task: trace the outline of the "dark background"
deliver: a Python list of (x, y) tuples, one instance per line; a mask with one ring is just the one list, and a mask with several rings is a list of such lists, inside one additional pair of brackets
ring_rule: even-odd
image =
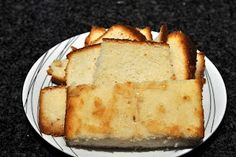
[(37, 134), (31, 126), (24, 113), (21, 97), (23, 84), (25, 78), (33, 63), (46, 51), (58, 43), (68, 38), (90, 30), (91, 25), (95, 25), (107, 27), (117, 23), (140, 27), (145, 26), (151, 26), (154, 31), (158, 31), (161, 23), (167, 23), (170, 30), (181, 30), (190, 36), (196, 44), (198, 49), (205, 52), (206, 56), (214, 63), (222, 75), (226, 85), (228, 98), (227, 108), (225, 116), (220, 126), (212, 137), (207, 142), (186, 156), (236, 156), (236, 123), (235, 119), (236, 111), (236, 91), (236, 68), (235, 64), (236, 54), (235, 34), (236, 30), (236, 1), (232, 0), (208, 1), (194, 1), (190, 0), (176, 1), (167, 0), (163, 1), (156, 0), (146, 1), (137, 0), (127, 1), (120, 0), (112, 1), (104, 0), (100, 2), (97, 0), (72, 1), (68, 2), (56, 0), (49, 0), (37, 1), (39, 0), (17, 1), (10, 0), (0, 2), (0, 96), (0, 156), (63, 156), (63, 154), (48, 144), (42, 139)]

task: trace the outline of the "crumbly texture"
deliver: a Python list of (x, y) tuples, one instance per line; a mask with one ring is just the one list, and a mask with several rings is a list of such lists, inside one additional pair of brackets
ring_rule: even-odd
[(102, 27), (94, 26), (93, 25), (88, 36), (86, 37), (85, 42), (85, 46), (92, 45), (92, 43), (96, 40), (106, 32), (106, 29)]
[(152, 40), (152, 37), (151, 30), (152, 32), (151, 27), (145, 27), (143, 28), (136, 28), (137, 30), (145, 36), (147, 40)]
[(64, 135), (64, 123), (66, 106), (67, 92), (66, 87), (62, 86), (58, 86), (56, 87), (47, 87), (41, 90), (40, 93), (40, 100), (39, 119), (39, 123), (40, 131), (46, 134), (57, 136), (61, 136)]
[(140, 41), (145, 41), (146, 39), (144, 35), (134, 28), (132, 28), (132, 27), (119, 24), (115, 24), (117, 25), (114, 25), (107, 30), (106, 33), (105, 33), (92, 43), (94, 44), (98, 44), (102, 42), (104, 38), (108, 38), (121, 39), (126, 39)]
[(75, 87), (71, 87), (68, 91), (68, 100), (65, 124), (65, 137), (69, 145), (76, 146), (103, 147), (120, 147), (131, 148), (135, 147), (150, 148), (175, 147), (190, 147), (201, 141), (204, 135), (203, 120), (202, 97), (202, 80), (180, 80), (170, 81), (133, 83), (129, 82), (112, 86), (105, 86), (83, 85)]
[(199, 52), (198, 54), (197, 52), (197, 58), (196, 67), (195, 78), (198, 79), (203, 78), (204, 74), (205, 66), (205, 58), (204, 60), (205, 54), (203, 52)]
[(169, 43), (171, 54), (171, 59), (174, 70), (175, 76), (176, 74), (176, 79), (191, 79), (195, 77), (196, 61), (196, 49), (194, 45), (189, 38), (183, 32), (179, 31), (175, 32), (172, 32), (168, 35), (167, 40), (168, 45)]
[(66, 70), (66, 86), (83, 84), (88, 84), (93, 82), (93, 75), (96, 68), (95, 64), (100, 53), (100, 47), (102, 47), (98, 44), (99, 45), (94, 45), (85, 47), (77, 50), (67, 55), (68, 60), (68, 64)]
[(65, 84), (66, 80), (65, 82), (65, 71), (68, 61), (67, 59), (62, 59), (64, 60), (54, 60), (52, 64), (50, 65), (48, 71), (47, 69), (48, 74), (52, 76), (52, 78), (51, 78), (54, 83), (59, 84)]
[(96, 64), (97, 68), (94, 75), (94, 84), (99, 85), (103, 84), (110, 85), (116, 83), (120, 83), (128, 81), (134, 81), (134, 82), (166, 80), (172, 79), (174, 76), (173, 69), (170, 63), (170, 50), (168, 45), (154, 42), (143, 42), (123, 40), (111, 39), (106, 39), (102, 44), (101, 49), (101, 53), (99, 58)]

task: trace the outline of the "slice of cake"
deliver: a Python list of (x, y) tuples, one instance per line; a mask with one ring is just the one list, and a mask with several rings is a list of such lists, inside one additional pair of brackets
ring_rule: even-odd
[(75, 87), (70, 87), (68, 94), (68, 101), (66, 113), (65, 128), (65, 136), (68, 145), (72, 146), (101, 147), (130, 148), (155, 148), (192, 147), (200, 142), (204, 135), (203, 120), (202, 97), (202, 80), (178, 80), (176, 81), (146, 82), (140, 83), (131, 83), (131, 82), (109, 86), (82, 85)]
[[(174, 71), (176, 74), (176, 79), (183, 79), (181, 78), (187, 79), (191, 79), (195, 78), (196, 64), (196, 56), (197, 54), (195, 45), (192, 42), (189, 37), (182, 32), (180, 31), (172, 32), (168, 35), (168, 30), (166, 25), (161, 25), (159, 33), (157, 37), (154, 41), (168, 43), (170, 47), (172, 64), (178, 66), (174, 66)], [(188, 69), (187, 71), (185, 70)]]
[[(172, 70), (175, 75), (173, 75), (172, 79), (190, 79), (195, 77), (195, 69), (196, 59), (194, 59), (196, 54), (196, 52), (193, 53), (194, 50), (192, 50), (194, 46), (190, 46), (191, 41), (181, 32), (175, 32), (170, 34), (168, 40), (169, 38), (170, 56), (170, 60), (172, 67), (173, 65), (173, 70)], [(66, 80), (65, 75), (65, 69), (67, 65), (68, 60), (55, 60), (49, 68), (48, 72), (51, 76), (52, 74), (52, 79), (54, 83), (63, 84), (61, 83), (65, 84)], [(162, 29), (162, 34), (167, 37), (167, 31), (165, 34), (165, 29), (161, 27), (160, 34)], [(96, 58), (99, 52), (94, 54)], [(196, 68), (201, 68), (200, 66), (196, 66)], [(146, 27), (142, 30), (147, 30)], [(164, 42), (165, 41), (163, 36), (163, 40), (162, 42)], [(90, 75), (94, 75), (92, 74), (87, 74)], [(81, 67), (80, 64), (79, 67)], [(164, 45), (166, 44), (161, 44)], [(92, 71), (87, 71), (90, 72)]]
[[(188, 51), (182, 50), (183, 45), (179, 46), (179, 38), (178, 35), (170, 46), (166, 43), (148, 42), (143, 42), (123, 40), (109, 39), (104, 39), (104, 42), (102, 43), (100, 56), (96, 64), (97, 68), (94, 77), (94, 83), (97, 85), (103, 84), (120, 83), (128, 81), (134, 82), (153, 81), (157, 81), (174, 79), (181, 80), (187, 79), (191, 79), (190, 71), (191, 68), (189, 64)], [(173, 50), (174, 44), (177, 44), (175, 51)]]
[(66, 70), (66, 84), (67, 86), (74, 85), (85, 84), (92, 83), (93, 81), (93, 75), (96, 67), (95, 64), (100, 53), (100, 47), (101, 47), (98, 43), (98, 45), (87, 46), (87, 47), (82, 48), (70, 53), (67, 55), (68, 63)]
[[(121, 25), (115, 25), (112, 29), (111, 27), (110, 34), (112, 35), (107, 34), (106, 36), (110, 35), (109, 36), (109, 38), (125, 39), (136, 40), (140, 40), (141, 38), (134, 34), (129, 37), (125, 37), (124, 34), (131, 34), (130, 31), (133, 31), (134, 28), (129, 27)], [(95, 43), (95, 41), (99, 38), (106, 32), (106, 28), (94, 26), (93, 25), (88, 36), (86, 37), (85, 42), (85, 46), (91, 45)], [(152, 40), (151, 28), (149, 27), (146, 27), (142, 28), (136, 28), (141, 34), (145, 36), (147, 40)], [(117, 36), (117, 33), (113, 33), (116, 31), (119, 31), (120, 35)]]
[(62, 86), (59, 86), (55, 87), (47, 87), (41, 90), (40, 95), (40, 99), (39, 118), (39, 123), (40, 131), (46, 134), (48, 134), (56, 136), (60, 136), (64, 135), (64, 123), (66, 106), (67, 92), (66, 87)]
[(65, 69), (67, 65), (68, 61), (67, 59), (62, 59), (64, 60), (54, 60), (52, 64), (50, 65), (48, 71), (47, 69), (48, 74), (52, 76), (52, 81), (57, 84), (65, 84), (66, 80), (65, 82)]
[(191, 79), (195, 77), (196, 63), (196, 49), (194, 45), (187, 35), (186, 37), (186, 35), (183, 32), (179, 31), (175, 32), (170, 32), (172, 33), (168, 34), (167, 41), (170, 47), (172, 64), (174, 69), (175, 75), (177, 80), (180, 79)]
[(92, 27), (88, 36), (86, 37), (85, 42), (85, 46), (92, 45), (92, 43), (106, 32), (106, 29), (102, 27), (92, 26)]
[(109, 38), (120, 39), (124, 39), (140, 41), (145, 41), (146, 39), (144, 35), (134, 28), (131, 28), (133, 27), (117, 24), (115, 25), (114, 25), (107, 30), (106, 33), (105, 33), (92, 43), (93, 44), (98, 44), (102, 42), (104, 38)]

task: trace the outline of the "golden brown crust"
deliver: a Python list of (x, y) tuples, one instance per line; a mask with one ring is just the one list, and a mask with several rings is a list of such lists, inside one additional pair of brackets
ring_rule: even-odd
[(64, 134), (64, 125), (59, 124), (59, 123), (52, 124), (50, 123), (52, 122), (48, 121), (47, 116), (44, 112), (44, 104), (43, 99), (44, 93), (48, 91), (49, 90), (59, 89), (62, 88), (67, 88), (64, 86), (53, 86), (49, 87), (46, 87), (42, 89), (41, 89), (40, 93), (39, 104), (40, 105), (39, 112), (39, 125), (40, 131), (46, 134), (56, 136), (63, 136)]
[(95, 45), (91, 45), (84, 47), (80, 48), (74, 51), (72, 51), (68, 54), (67, 55), (67, 59), (69, 59), (73, 54), (77, 53), (81, 53), (89, 49), (94, 48), (98, 48), (102, 45), (100, 44), (93, 44)]
[(136, 28), (137, 30), (145, 36), (147, 40), (153, 40), (152, 37), (151, 30), (152, 32), (151, 27), (145, 27), (143, 28)]
[(169, 47), (169, 44), (165, 43), (160, 43), (152, 41), (133, 41), (126, 39), (118, 39), (104, 38), (103, 41), (109, 42), (124, 43), (132, 43), (130, 44), (135, 43), (135, 44), (137, 43), (141, 45), (144, 44), (142, 45), (147, 45), (160, 46), (164, 46)]
[(100, 36), (106, 32), (106, 29), (102, 27), (94, 26), (93, 25), (88, 36), (86, 37), (85, 42), (85, 46), (91, 45), (94, 41), (98, 39)]
[(92, 43), (94, 44), (95, 42), (95, 44), (102, 40), (106, 35), (107, 34), (111, 32), (116, 29), (122, 30), (126, 33), (130, 34), (130, 36), (131, 36), (135, 39), (133, 40), (141, 41), (145, 41), (146, 39), (146, 37), (141, 33), (139, 31), (132, 27), (119, 24), (115, 24), (117, 25), (114, 25), (107, 30), (106, 33), (105, 33), (97, 39), (97, 40)]
[[(64, 60), (65, 59), (61, 60), (57, 60), (57, 59), (52, 62), (47, 71), (48, 75), (51, 75), (51, 81), (56, 84), (59, 85), (65, 85), (66, 81), (65, 76), (65, 69), (67, 64), (67, 60), (66, 59)], [(58, 75), (56, 71), (59, 69), (56, 70), (55, 68), (53, 71), (53, 67), (56, 67), (60, 69), (59, 71), (62, 71), (63, 69), (64, 75), (59, 74)], [(78, 49), (74, 47), (70, 47), (72, 48), (72, 51), (71, 52), (75, 51)]]
[(187, 75), (186, 79), (191, 79), (195, 77), (196, 63), (196, 48), (195, 46), (189, 38), (189, 37), (184, 34), (184, 33), (180, 31), (176, 31), (169, 34), (167, 38), (168, 38), (168, 42), (170, 40), (175, 40), (179, 45), (182, 50), (183, 54), (185, 57), (185, 68), (188, 69), (186, 76)]
[[(74, 109), (75, 108), (71, 105), (74, 103), (70, 102), (74, 99), (70, 98), (72, 99), (67, 99), (66, 113), (65, 120), (65, 124), (64, 131), (65, 137), (68, 139), (72, 139), (73, 137), (73, 133), (76, 131), (72, 128), (76, 128), (76, 126), (72, 127), (74, 125), (71, 125), (76, 117), (75, 116), (71, 116), (69, 115), (73, 115)], [(76, 124), (77, 124), (78, 127), (80, 124), (80, 120), (78, 119)]]
[(118, 27), (122, 29), (123, 29), (123, 30), (128, 32), (128, 31), (135, 37), (137, 38), (135, 40), (141, 41), (145, 41), (146, 39), (146, 37), (144, 35), (134, 28), (130, 26), (118, 24), (115, 25), (111, 27), (115, 27), (113, 28)]
[[(198, 116), (200, 120), (200, 124), (201, 124), (199, 128), (197, 129), (195, 130), (197, 130), (197, 134), (198, 136), (203, 138), (204, 136), (204, 113), (203, 109), (202, 105), (203, 107), (202, 100), (202, 96), (201, 99), (201, 104), (198, 112)], [(196, 81), (195, 81), (198, 87), (198, 91), (199, 95), (202, 95), (204, 82), (203, 79), (196, 79)]]
[[(68, 139), (73, 138), (73, 134), (72, 133), (76, 132), (72, 129), (75, 127), (71, 127), (74, 125), (71, 125), (76, 117), (73, 117), (69, 115), (73, 115), (74, 109), (73, 105), (72, 107), (73, 103), (70, 101), (74, 100), (72, 99), (73, 98), (69, 99), (69, 90), (70, 90), (68, 87), (67, 94), (67, 102), (66, 109), (65, 122), (64, 133), (66, 138)], [(76, 124), (79, 125), (80, 125), (79, 122), (80, 124), (80, 120), (78, 120)]]
[(57, 85), (66, 85), (66, 81), (64, 77), (63, 78), (59, 77), (53, 76), (51, 79), (52, 82)]
[(49, 68), (47, 71), (48, 75), (51, 75), (52, 76), (51, 81), (56, 84), (59, 85), (65, 85), (66, 82), (65, 77), (60, 77), (53, 75), (53, 71), (50, 65)]
[(160, 42), (167, 42), (168, 33), (168, 29), (166, 24), (162, 24), (164, 25), (161, 25), (160, 30), (158, 36), (155, 40), (155, 41)]
[(53, 71), (50, 65), (49, 68), (47, 71), (48, 75), (52, 75)]
[(205, 54), (203, 52), (199, 52), (198, 54), (197, 52), (197, 61), (196, 66), (195, 77), (196, 79), (200, 79), (203, 78), (204, 74), (205, 66), (205, 58), (204, 60)]

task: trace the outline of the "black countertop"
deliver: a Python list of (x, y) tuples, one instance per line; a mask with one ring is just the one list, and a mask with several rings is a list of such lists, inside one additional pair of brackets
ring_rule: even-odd
[(170, 30), (181, 30), (190, 36), (197, 45), (198, 49), (205, 52), (208, 58), (213, 62), (220, 72), (226, 84), (228, 98), (226, 114), (220, 126), (214, 134), (209, 140), (186, 156), (236, 156), (236, 123), (235, 119), (236, 111), (236, 72), (236, 66), (235, 62), (236, 56), (236, 40), (235, 36), (236, 28), (236, 1), (232, 0), (209, 1), (203, 1), (183, 0), (173, 2), (169, 0), (161, 1), (157, 0), (143, 1), (126, 1), (122, 0), (112, 1), (104, 0), (100, 2), (96, 0), (88, 0), (68, 2), (55, 0), (47, 0), (39, 1), (35, 0), (23, 1), (8, 0), (10, 1), (0, 1), (0, 75), (1, 73), (0, 96), (0, 156), (66, 156), (43, 140), (34, 130), (26, 118), (22, 105), (22, 98), (21, 98), (23, 83), (28, 71), (34, 63), (43, 53), (56, 44), (68, 38), (90, 30), (91, 25), (95, 25), (107, 27), (117, 23), (140, 27), (145, 26), (150, 26), (157, 32), (161, 23), (167, 23)]

